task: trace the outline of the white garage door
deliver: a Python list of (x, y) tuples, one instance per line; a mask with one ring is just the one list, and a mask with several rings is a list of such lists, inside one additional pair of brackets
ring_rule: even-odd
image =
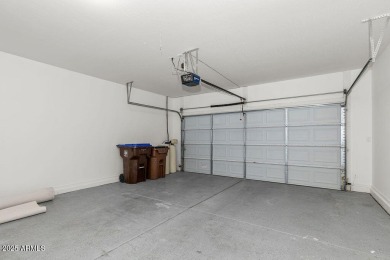
[(339, 105), (325, 105), (319, 106), (288, 108), (247, 112), (245, 117), (240, 113), (221, 114), (202, 116), (185, 117), (183, 130), (184, 142), (184, 170), (194, 172), (283, 183), (335, 189), (340, 189), (342, 185), (341, 178), (345, 167), (344, 150), (345, 142), (344, 127), (344, 109)]

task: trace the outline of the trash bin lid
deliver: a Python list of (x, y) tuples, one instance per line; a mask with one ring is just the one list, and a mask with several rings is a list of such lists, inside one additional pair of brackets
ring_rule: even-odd
[(152, 157), (160, 156), (164, 155), (165, 157), (168, 152), (169, 148), (168, 146), (167, 146), (156, 146), (152, 148)]
[(129, 148), (140, 148), (151, 147), (153, 146), (149, 143), (137, 143), (133, 144), (118, 144), (117, 147), (119, 148), (123, 147), (124, 149), (124, 147)]

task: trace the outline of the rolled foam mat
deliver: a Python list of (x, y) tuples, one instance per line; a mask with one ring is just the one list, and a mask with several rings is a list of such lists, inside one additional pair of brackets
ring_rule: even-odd
[(35, 201), (38, 203), (44, 202), (46, 201), (53, 200), (55, 194), (54, 190), (51, 186), (50, 188), (44, 188), (33, 192), (17, 195), (4, 198), (0, 198), (0, 210), (3, 209), (14, 206), (22, 204), (33, 201)]
[(46, 207), (42, 206), (39, 206), (36, 201), (32, 201), (34, 202), (30, 202), (15, 206), (0, 210), (0, 224), (27, 217), (46, 212)]

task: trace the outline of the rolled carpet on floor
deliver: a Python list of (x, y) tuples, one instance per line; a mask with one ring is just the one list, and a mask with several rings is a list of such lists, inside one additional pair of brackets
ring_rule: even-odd
[(34, 202), (30, 202), (0, 210), (0, 224), (27, 217), (46, 212), (46, 207), (44, 206), (39, 206), (36, 201), (32, 201)]
[(28, 193), (12, 196), (4, 198), (0, 198), (0, 210), (3, 209), (22, 204), (29, 202), (35, 201), (38, 203), (53, 200), (55, 195), (54, 189), (51, 186), (50, 188), (46, 188), (40, 189), (36, 191)]

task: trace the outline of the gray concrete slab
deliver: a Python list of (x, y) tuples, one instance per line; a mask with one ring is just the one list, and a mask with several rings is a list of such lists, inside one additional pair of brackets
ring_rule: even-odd
[(366, 252), (373, 252), (377, 255), (390, 257), (390, 217), (369, 194), (352, 192), (347, 192), (282, 184), (257, 181), (246, 180), (198, 205), (194, 209), (271, 228), (303, 237), (307, 237), (326, 242)]
[(116, 247), (131, 238), (141, 234), (153, 226), (180, 213), (184, 208), (131, 194), (122, 194), (119, 185), (113, 184), (69, 193), (57, 196), (53, 202), (42, 203), (47, 207), (47, 213), (0, 225), (0, 245), (44, 245), (46, 250), (42, 252), (0, 252), (0, 259), (93, 259)]
[(182, 172), (179, 172), (167, 175), (166, 178), (161, 178), (156, 180), (139, 183), (136, 185), (121, 184), (122, 191), (134, 193), (148, 197), (160, 199), (169, 202), (188, 207), (196, 204), (205, 199), (206, 199), (224, 189), (242, 180), (239, 179), (192, 173)]
[(110, 252), (98, 259), (202, 259), (365, 259), (374, 258), (372, 255), (331, 245), (324, 244), (311, 240), (285, 233), (281, 233), (258, 226), (226, 219), (196, 211), (190, 209), (167, 223)]
[(16, 252), (0, 252), (0, 259), (95, 259), (99, 257), (117, 259), (261, 259), (275, 258), (292, 259), (298, 258), (311, 259), (367, 259), (379, 257), (390, 258), (390, 234), (389, 230), (390, 218), (368, 194), (345, 192), (254, 181), (245, 181), (238, 179), (190, 173), (175, 173), (163, 179), (132, 185), (116, 183), (59, 195), (51, 202), (45, 203), (48, 209), (47, 213), (17, 221), (0, 225), (0, 244), (33, 245), (45, 245), (47, 251), (34, 253)]

